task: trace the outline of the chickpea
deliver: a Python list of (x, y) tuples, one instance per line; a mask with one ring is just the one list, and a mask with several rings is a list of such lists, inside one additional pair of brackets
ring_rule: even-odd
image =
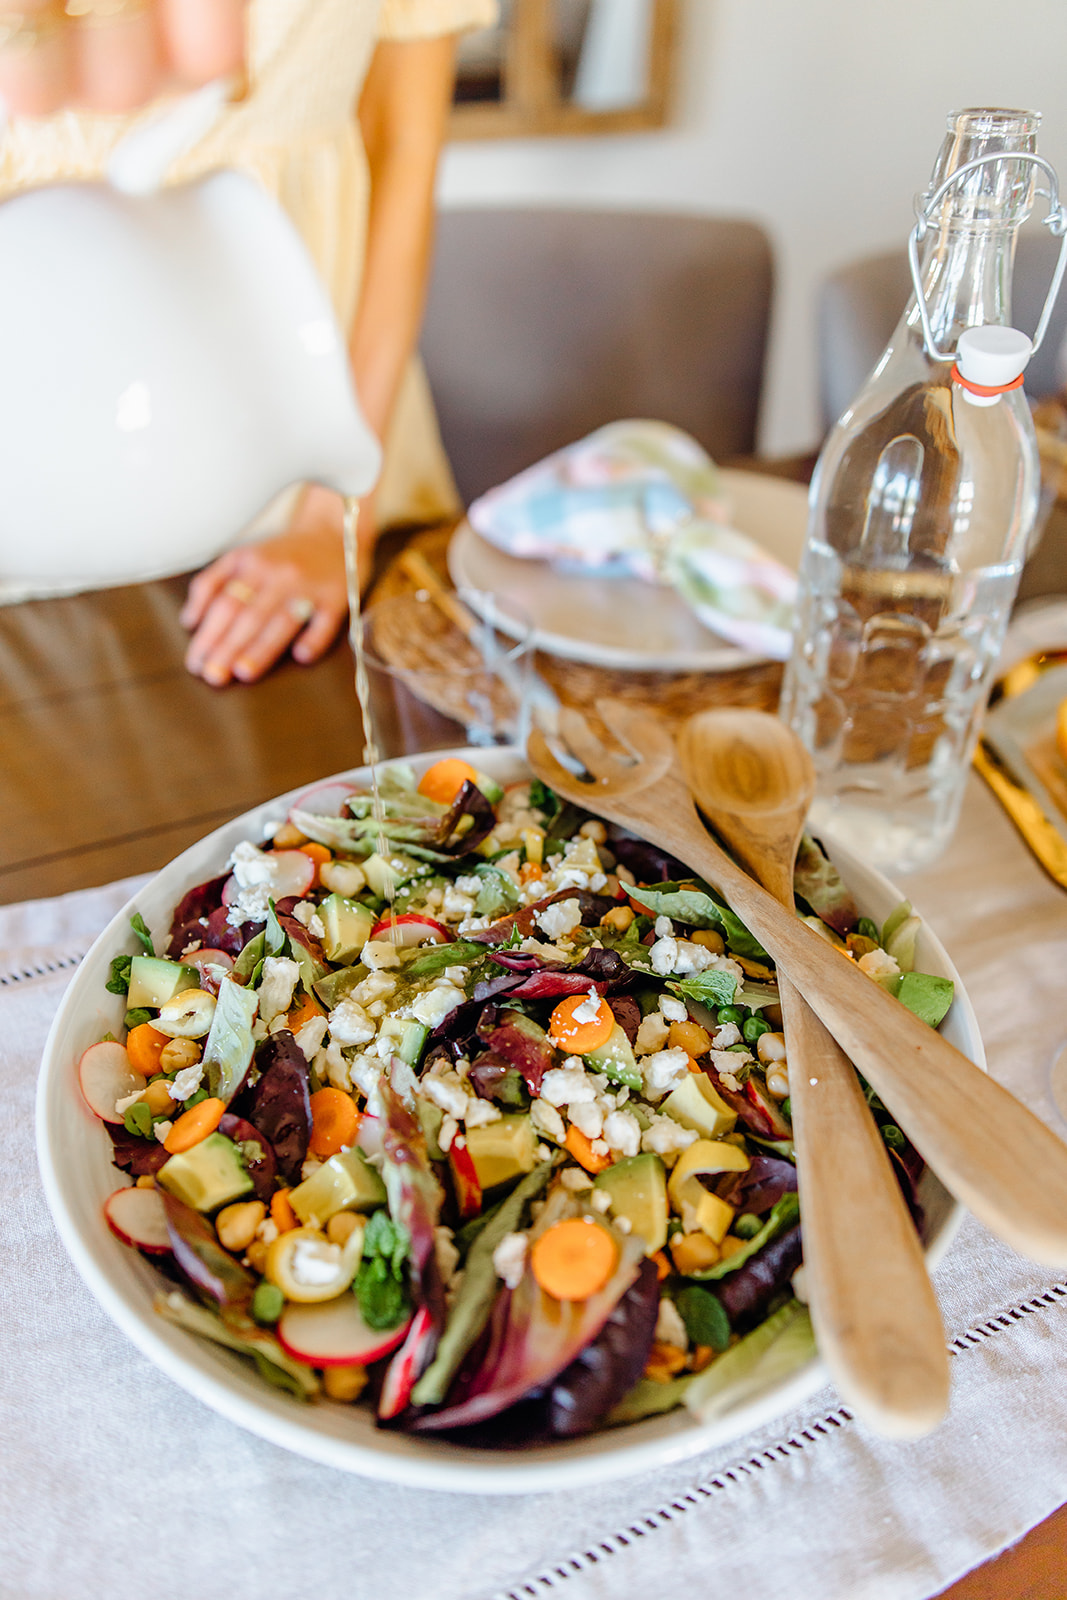
[(705, 1029), (695, 1022), (689, 1020), (682, 1022), (675, 1021), (671, 1023), (668, 1034), (668, 1048), (682, 1048), (690, 1057), (697, 1058), (706, 1053), (711, 1047), (711, 1038)]
[(670, 1243), (670, 1250), (676, 1269), (683, 1275), (709, 1268), (718, 1262), (721, 1254), (720, 1249), (709, 1236), (701, 1232), (694, 1232), (686, 1234), (675, 1234)]
[(362, 1392), (367, 1382), (367, 1374), (364, 1367), (357, 1364), (344, 1366), (340, 1365), (325, 1368), (323, 1374), (323, 1385), (325, 1393), (330, 1398), (347, 1404), (356, 1400)]
[(745, 1247), (745, 1241), (735, 1235), (727, 1234), (722, 1241), (720, 1248), (720, 1258), (725, 1261), (729, 1259)]
[(726, 947), (723, 938), (716, 930), (710, 930), (698, 929), (689, 934), (689, 942), (703, 947), (715, 954), (724, 954)]
[(785, 1060), (786, 1050), (784, 1035), (780, 1032), (768, 1032), (760, 1036), (756, 1042), (756, 1050), (759, 1061), (765, 1064)]
[(598, 819), (590, 819), (581, 825), (578, 831), (580, 837), (591, 838), (595, 844), (600, 845), (606, 843), (607, 837), (607, 831), (603, 822)]
[(284, 850), (297, 848), (307, 842), (307, 837), (291, 823), (287, 821), (278, 828), (273, 836), (272, 843), (275, 849)]
[(245, 1251), (252, 1244), (258, 1227), (266, 1215), (266, 1207), (260, 1200), (234, 1203), (222, 1209), (215, 1219), (216, 1232), (220, 1242), (225, 1248), (233, 1252)]
[(169, 1084), (162, 1080), (158, 1080), (148, 1085), (142, 1096), (143, 1102), (147, 1104), (153, 1115), (157, 1117), (169, 1117), (176, 1108), (178, 1103), (169, 1094)]
[(653, 1344), (644, 1372), (644, 1376), (654, 1382), (667, 1383), (687, 1365), (687, 1352), (678, 1347), (657, 1341)]
[(601, 919), (601, 925), (615, 930), (621, 933), (625, 933), (635, 919), (635, 914), (629, 906), (618, 906), (607, 912)]
[(766, 1074), (766, 1083), (769, 1094), (778, 1101), (786, 1099), (789, 1095), (790, 1091), (787, 1062), (784, 1060), (774, 1065)]
[(175, 1037), (171, 1039), (162, 1049), (159, 1059), (160, 1069), (169, 1074), (178, 1072), (201, 1060), (202, 1048), (196, 1039)]
[(151, 1189), (156, 1187), (155, 1177), (151, 1174), (143, 1174), (136, 1179), (135, 1187)]
[(327, 1238), (333, 1243), (343, 1247), (356, 1229), (361, 1223), (361, 1219), (352, 1212), (348, 1211), (342, 1211), (334, 1214), (326, 1224), (326, 1230)]
[(262, 1276), (265, 1271), (268, 1249), (266, 1242), (257, 1239), (250, 1243), (246, 1250), (245, 1263)]

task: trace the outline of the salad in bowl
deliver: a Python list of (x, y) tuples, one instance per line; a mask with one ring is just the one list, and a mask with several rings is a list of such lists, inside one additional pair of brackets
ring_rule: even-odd
[[(180, 859), (100, 942), (54, 1028), (41, 1089), (41, 1158), (53, 1211), (83, 1273), (134, 1338), (181, 1381), (239, 1420), (323, 1460), (450, 1487), (525, 1487), (637, 1466), (736, 1432), (811, 1389), (821, 1376), (805, 1305), (802, 1230), (790, 1125), (789, 1064), (772, 961), (712, 889), (654, 846), (565, 803), (508, 756), (471, 753), (379, 769), (377, 805), (366, 774), (335, 780), (227, 829)], [(796, 873), (797, 913), (934, 1027), (961, 1007), (950, 969), (905, 901), (863, 908), (816, 840), (805, 840)], [(952, 1206), (873, 1092), (869, 1101), (910, 1208), (928, 1243), (947, 1240)], [(95, 1141), (91, 1176), (65, 1173), (62, 1152), (79, 1133)], [(113, 1252), (124, 1248), (135, 1270), (115, 1272)]]

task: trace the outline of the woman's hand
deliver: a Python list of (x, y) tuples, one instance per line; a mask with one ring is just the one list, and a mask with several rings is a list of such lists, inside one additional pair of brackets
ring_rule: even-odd
[(245, 48), (244, 21), (245, 0), (9, 0), (7, 6), (0, 0), (0, 97), (10, 113), (39, 116), (72, 105), (100, 112), (123, 112), (138, 107), (168, 88), (197, 85), (242, 73)]
[[(282, 534), (228, 552), (193, 578), (181, 617), (182, 624), (195, 630), (185, 658), (188, 670), (213, 686), (223, 686), (235, 678), (246, 683), (260, 678), (288, 649), (299, 663), (308, 664), (320, 659), (335, 638), (348, 613), (340, 497), (314, 486), (306, 489), (290, 528)], [(370, 576), (374, 536), (369, 524), (369, 506), (361, 505), (359, 546), (361, 590)]]

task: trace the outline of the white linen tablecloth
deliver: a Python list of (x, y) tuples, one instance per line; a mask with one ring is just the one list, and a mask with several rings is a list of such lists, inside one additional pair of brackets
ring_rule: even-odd
[[(56, 1236), (44, 1203), (33, 1155), (33, 1093), (43, 1040), (70, 973), (94, 936), (140, 880), (0, 910), (0, 1138), (2, 1145), (0, 1376), (0, 1595), (6, 1600), (305, 1600), (355, 1596), (375, 1600), (636, 1600), (663, 1590), (742, 1600), (923, 1600), (1010, 1543), (1067, 1499), (1067, 1280), (1012, 1255), (969, 1221), (936, 1278), (955, 1359), (951, 1416), (932, 1438), (911, 1445), (880, 1441), (849, 1417), (829, 1388), (803, 1409), (734, 1444), (660, 1472), (575, 1493), (500, 1498), (434, 1494), (378, 1484), (305, 1461), (239, 1430), (172, 1385), (114, 1328), (82, 1285)], [(1049, 1064), (1067, 1035), (1063, 975), (1067, 968), (1067, 898), (1044, 877), (986, 791), (973, 779), (960, 832), (944, 862), (907, 887), (963, 972), (981, 1022), (992, 1071), (1067, 1136), (1049, 1089)]]

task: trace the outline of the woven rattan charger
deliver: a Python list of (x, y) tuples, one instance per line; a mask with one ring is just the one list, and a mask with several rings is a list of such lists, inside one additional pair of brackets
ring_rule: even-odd
[[(783, 669), (781, 663), (769, 663), (718, 672), (697, 671), (679, 672), (611, 670), (538, 652), (535, 667), (565, 704), (587, 709), (601, 697), (612, 697), (650, 707), (671, 724), (679, 723), (697, 710), (728, 705), (773, 710), (777, 704)], [(409, 630), (390, 641), (381, 637), (379, 647), (391, 666), (411, 665), (413, 656), (440, 660), (442, 634), (452, 626), (433, 608), (426, 608), (428, 615), (423, 627), (435, 637), (413, 638)], [(446, 555), (452, 528), (435, 528), (414, 535), (404, 548), (420, 553), (444, 584), (448, 584)], [(370, 604), (412, 593), (414, 586), (396, 555), (391, 559), (370, 597)], [(445, 716), (455, 716), (445, 691), (435, 709)]]

